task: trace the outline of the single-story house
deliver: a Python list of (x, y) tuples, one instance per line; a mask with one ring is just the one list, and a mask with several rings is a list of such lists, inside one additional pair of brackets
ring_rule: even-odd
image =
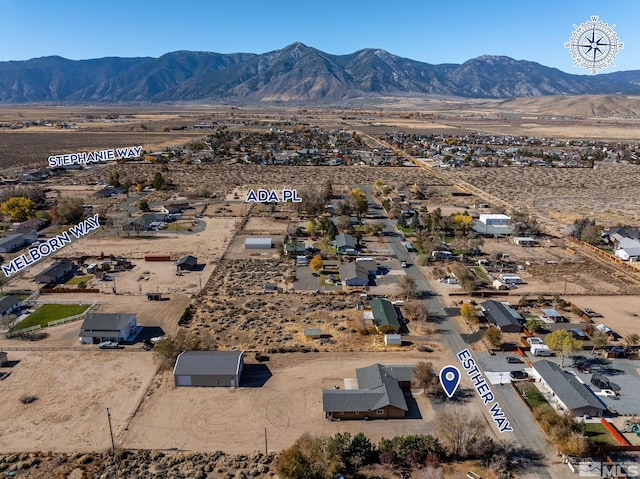
[(21, 233), (9, 235), (3, 238), (0, 238), (0, 253), (12, 253), (19, 250), (25, 246), (29, 245), (37, 240), (37, 235), (35, 230), (32, 230), (28, 233)]
[(517, 245), (523, 246), (526, 247), (531, 247), (535, 246), (536, 242), (532, 237), (514, 237), (513, 242)]
[(161, 211), (165, 214), (179, 214), (190, 207), (189, 203), (171, 203), (173, 204), (169, 204), (162, 206)]
[(103, 188), (93, 193), (93, 197), (98, 198), (108, 198), (114, 195), (124, 194), (124, 189), (120, 187), (106, 186)]
[(144, 214), (123, 225), (122, 228), (125, 231), (148, 231), (160, 226), (165, 223), (170, 219), (166, 215), (162, 214), (144, 213)]
[(305, 255), (306, 251), (306, 247), (304, 241), (297, 241), (293, 242), (289, 242), (285, 244), (285, 251), (287, 255), (291, 257), (296, 256), (300, 256)]
[(13, 230), (17, 233), (28, 233), (32, 231), (38, 231), (46, 226), (47, 222), (41, 219), (37, 218), (32, 218), (25, 221), (14, 225)]
[(357, 389), (341, 389), (323, 390), (323, 410), (327, 419), (374, 419), (403, 418), (407, 414), (408, 407), (402, 390), (410, 387), (414, 366), (391, 366), (376, 364), (367, 367), (356, 369)]
[(375, 263), (375, 261), (353, 261), (355, 262), (342, 264), (337, 267), (340, 275), (340, 279), (345, 286), (368, 286), (370, 277), (375, 275), (375, 271), (378, 267)]
[(173, 373), (175, 386), (223, 387), (235, 387), (239, 386), (244, 365), (243, 352), (239, 351), (184, 351), (178, 355)]
[(509, 223), (511, 219), (509, 216), (502, 214), (481, 214), (478, 220), (473, 223), (472, 229), (478, 233), (483, 235), (500, 237), (510, 235), (513, 233), (513, 227)]
[(517, 333), (522, 331), (522, 323), (525, 321), (523, 317), (507, 304), (491, 300), (479, 304), (485, 317), (489, 323), (497, 327), (503, 332), (513, 332)]
[(51, 266), (43, 271), (35, 277), (35, 282), (39, 284), (58, 283), (70, 278), (74, 275), (75, 268), (74, 264), (67, 257), (62, 259), (58, 260)]
[(577, 417), (587, 415), (594, 417), (602, 416), (604, 412), (607, 408), (584, 383), (580, 382), (574, 375), (561, 369), (557, 364), (546, 360), (542, 360), (533, 363), (534, 376), (540, 379), (543, 387), (552, 394), (553, 400), (564, 410)]
[(245, 238), (245, 249), (270, 249), (273, 247), (273, 243), (272, 238), (268, 237), (254, 237), (250, 238)]
[(614, 255), (624, 261), (640, 261), (640, 241), (628, 238), (622, 238), (614, 247)]
[(0, 298), (0, 317), (12, 314), (19, 309), (23, 305), (20, 299), (13, 296), (4, 296)]
[(480, 223), (487, 225), (500, 226), (507, 226), (511, 219), (508, 215), (500, 214), (480, 214), (479, 219)]
[(400, 328), (399, 318), (395, 306), (389, 301), (382, 298), (375, 298), (370, 301), (370, 303), (374, 324), (379, 331), (382, 327), (393, 330), (393, 332), (398, 332)]
[(555, 310), (556, 309), (548, 309), (544, 308), (540, 310), (542, 311), (541, 319), (546, 322), (551, 322), (555, 323), (558, 322), (562, 322), (564, 319), (563, 315)]
[(80, 341), (85, 344), (99, 343), (105, 341), (127, 341), (135, 332), (137, 325), (136, 314), (130, 313), (89, 313), (85, 318), (81, 327), (79, 337)]
[(185, 270), (194, 271), (197, 266), (197, 258), (191, 255), (187, 255), (180, 258), (177, 262), (177, 267), (179, 271)]
[(21, 180), (24, 181), (43, 181), (51, 177), (52, 173), (50, 169), (45, 168), (41, 168), (36, 170), (31, 171), (22, 175)]
[(338, 253), (345, 254), (355, 254), (357, 244), (355, 239), (352, 235), (344, 233), (336, 235), (335, 240)]

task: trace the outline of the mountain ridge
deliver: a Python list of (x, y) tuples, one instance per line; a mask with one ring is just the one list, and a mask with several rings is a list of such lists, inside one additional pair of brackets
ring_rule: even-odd
[(183, 50), (167, 53), (159, 57), (110, 57), (82, 60), (69, 60), (59, 56), (41, 57), (23, 61), (0, 62), (0, 103), (90, 103), (215, 101), (246, 103), (294, 102), (299, 103), (334, 104), (362, 97), (381, 96), (437, 96), (486, 99), (500, 99), (559, 95), (640, 94), (640, 70), (594, 75), (574, 75), (530, 61), (495, 55), (483, 55), (460, 64), (430, 64), (394, 55), (382, 49), (366, 48), (346, 55), (333, 55), (296, 42), (281, 49), (261, 54), (249, 53), (222, 53)]

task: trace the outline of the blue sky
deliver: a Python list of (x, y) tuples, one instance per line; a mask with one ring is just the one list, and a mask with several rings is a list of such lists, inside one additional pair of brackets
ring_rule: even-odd
[(615, 24), (618, 37), (625, 45), (616, 59), (616, 65), (601, 72), (640, 69), (640, 2), (633, 0), (604, 1), (584, 0), (577, 2), (565, 0), (439, 0), (387, 1), (285, 0), (184, 0), (102, 0), (0, 0), (0, 46), (0, 61), (19, 60), (51, 55), (74, 59), (98, 58), (108, 56), (157, 56), (177, 50), (262, 53), (282, 48), (296, 41), (332, 54), (347, 54), (362, 48), (380, 48), (397, 55), (429, 63), (460, 63), (483, 54), (502, 55), (533, 61), (572, 73), (585, 74), (585, 70), (572, 66), (573, 60), (563, 44), (570, 39), (574, 24), (586, 23), (593, 14), (610, 25)]

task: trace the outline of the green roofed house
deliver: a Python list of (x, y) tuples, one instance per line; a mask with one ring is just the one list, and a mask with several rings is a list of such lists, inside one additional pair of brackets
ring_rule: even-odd
[(367, 367), (356, 369), (358, 389), (343, 389), (323, 390), (323, 410), (327, 419), (342, 420), (350, 419), (399, 418), (405, 417), (408, 409), (403, 390), (410, 387), (414, 366), (393, 366), (376, 364)]
[(378, 330), (385, 326), (386, 332), (391, 332), (389, 329), (393, 330), (392, 332), (398, 332), (400, 328), (399, 318), (394, 305), (388, 300), (380, 298), (375, 298), (370, 301), (371, 311), (372, 309), (373, 322)]

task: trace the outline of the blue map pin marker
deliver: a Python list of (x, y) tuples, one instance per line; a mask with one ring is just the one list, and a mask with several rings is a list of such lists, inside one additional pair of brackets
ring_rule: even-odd
[(459, 385), (461, 376), (459, 371), (457, 367), (449, 365), (442, 369), (439, 376), (440, 382), (445, 392), (449, 398), (452, 398), (457, 389)]

